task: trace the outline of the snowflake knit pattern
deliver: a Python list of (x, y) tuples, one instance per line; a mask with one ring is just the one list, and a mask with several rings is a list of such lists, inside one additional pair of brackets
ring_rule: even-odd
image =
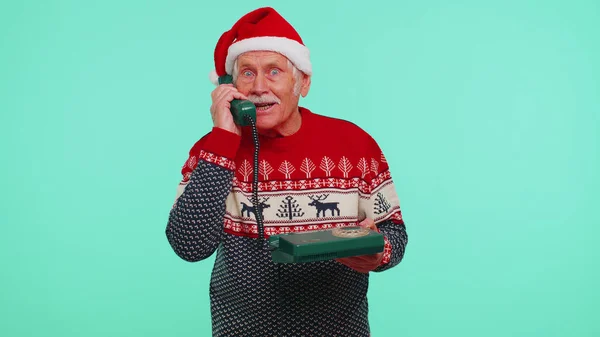
[[(217, 252), (210, 288), (213, 336), (369, 336), (368, 306), (367, 295), (369, 275), (360, 273), (335, 261), (327, 261), (299, 264), (274, 264), (266, 245), (257, 244), (256, 210), (251, 202), (254, 146), (249, 128), (244, 128), (241, 136), (214, 127), (210, 132), (193, 145), (181, 170), (182, 176), (166, 230), (167, 237), (175, 252), (186, 261), (200, 261)], [(401, 261), (408, 240), (398, 198), (386, 159), (375, 140), (356, 125), (347, 121), (316, 114), (305, 108), (300, 108), (302, 123), (300, 130), (291, 136), (276, 138), (260, 137), (259, 168), (259, 194), (266, 235), (314, 230), (355, 225), (364, 218), (373, 218), (385, 240), (384, 257), (376, 272), (387, 270)]]

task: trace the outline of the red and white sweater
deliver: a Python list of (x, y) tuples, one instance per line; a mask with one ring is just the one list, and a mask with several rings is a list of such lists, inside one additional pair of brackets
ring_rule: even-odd
[[(256, 244), (258, 231), (252, 199), (253, 160), (254, 146), (250, 128), (243, 128), (242, 137), (216, 127), (192, 146), (181, 172), (183, 177), (178, 187), (176, 200), (170, 213), (166, 231), (167, 237), (176, 254), (186, 261), (200, 261), (217, 252), (210, 288), (213, 336), (369, 336), (367, 293), (369, 275), (359, 273), (335, 261), (326, 261), (291, 265), (272, 263), (268, 247)], [(316, 114), (305, 108), (300, 108), (302, 123), (300, 130), (291, 136), (276, 138), (259, 137), (259, 189), (266, 236), (289, 232), (305, 231), (355, 225), (364, 218), (372, 218), (385, 238), (384, 259), (375, 272), (386, 270), (398, 264), (403, 258), (407, 237), (398, 198), (386, 159), (376, 141), (362, 129), (350, 122)]]

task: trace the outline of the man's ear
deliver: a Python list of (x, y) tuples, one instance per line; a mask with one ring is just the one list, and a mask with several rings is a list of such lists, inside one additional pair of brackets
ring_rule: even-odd
[(309, 91), (311, 83), (311, 76), (309, 75), (303, 74), (302, 81), (301, 92), (302, 97), (306, 97)]

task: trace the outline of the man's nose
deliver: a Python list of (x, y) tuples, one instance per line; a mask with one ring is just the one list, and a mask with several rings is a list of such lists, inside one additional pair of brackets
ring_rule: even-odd
[(268, 85), (266, 77), (262, 74), (259, 73), (255, 78), (254, 82), (253, 83), (252, 92), (257, 95), (268, 93)]

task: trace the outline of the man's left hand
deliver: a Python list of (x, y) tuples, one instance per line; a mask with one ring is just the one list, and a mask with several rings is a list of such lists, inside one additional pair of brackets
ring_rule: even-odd
[[(340, 258), (335, 260), (361, 273), (367, 273), (375, 269), (380, 265), (383, 258), (383, 252), (377, 254), (357, 256), (352, 257)], [(378, 232), (377, 226), (375, 225), (373, 220), (367, 218), (359, 223), (360, 226), (374, 230)]]

